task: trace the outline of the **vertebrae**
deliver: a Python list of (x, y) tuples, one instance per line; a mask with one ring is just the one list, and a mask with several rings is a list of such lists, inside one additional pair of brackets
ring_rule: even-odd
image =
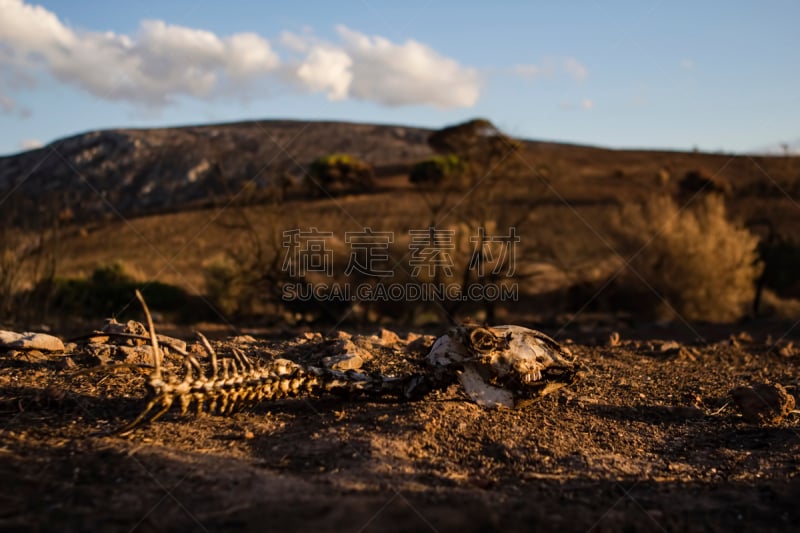
[(404, 386), (403, 380), (353, 371), (339, 371), (311, 366), (305, 367), (287, 359), (277, 359), (264, 363), (254, 364), (250, 358), (236, 347), (232, 349), (232, 357), (219, 357), (205, 336), (197, 334), (210, 360), (210, 377), (203, 366), (193, 354), (181, 350), (184, 357), (185, 377), (180, 381), (174, 374), (165, 378), (162, 369), (162, 356), (149, 311), (141, 295), (136, 293), (145, 311), (149, 325), (153, 357), (153, 370), (146, 384), (150, 400), (140, 415), (120, 430), (120, 434), (125, 434), (147, 421), (155, 421), (171, 409), (175, 401), (179, 402), (181, 414), (186, 414), (194, 403), (197, 415), (204, 413), (226, 415), (261, 402), (306, 394), (331, 393), (356, 394), (385, 394), (402, 391)]
[(283, 358), (255, 362), (238, 348), (232, 347), (228, 356), (220, 357), (203, 334), (197, 334), (209, 361), (204, 365), (194, 354), (173, 342), (171, 348), (183, 356), (184, 377), (163, 373), (162, 354), (150, 312), (138, 290), (137, 295), (146, 315), (151, 346), (152, 370), (146, 384), (149, 400), (144, 410), (131, 422), (118, 431), (125, 435), (145, 422), (158, 420), (178, 402), (181, 414), (186, 414), (193, 405), (198, 415), (203, 413), (225, 415), (262, 402), (303, 395), (318, 396), (325, 394), (391, 396), (407, 399), (420, 397), (431, 391), (459, 381), (470, 400), (484, 407), (521, 407), (540, 397), (577, 382), (585, 371), (568, 350), (540, 332), (517, 326), (500, 326), (494, 327), (464, 326), (456, 327), (435, 342), (427, 357), (427, 370), (397, 377), (351, 369), (343, 370), (299, 363)]

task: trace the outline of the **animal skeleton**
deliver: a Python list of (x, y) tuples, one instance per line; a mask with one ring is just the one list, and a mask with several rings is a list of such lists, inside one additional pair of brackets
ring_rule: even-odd
[(540, 332), (517, 326), (480, 327), (467, 325), (454, 328), (435, 342), (428, 356), (430, 372), (399, 378), (350, 370), (344, 371), (301, 365), (284, 358), (256, 365), (240, 350), (232, 348), (233, 358), (219, 358), (208, 340), (198, 332), (199, 338), (210, 359), (211, 376), (207, 376), (203, 366), (193, 354), (179, 349), (184, 358), (185, 375), (182, 380), (174, 375), (165, 375), (162, 369), (162, 356), (150, 311), (138, 290), (136, 294), (145, 312), (153, 356), (153, 369), (146, 383), (150, 399), (144, 410), (131, 422), (117, 432), (127, 434), (146, 421), (155, 421), (167, 412), (177, 400), (182, 414), (186, 413), (194, 401), (197, 414), (205, 412), (225, 415), (259, 402), (304, 394), (335, 393), (381, 395), (393, 395), (407, 399), (416, 398), (435, 388), (441, 388), (458, 380), (475, 403), (485, 407), (521, 407), (539, 397), (575, 382), (583, 376), (583, 369), (567, 349)]

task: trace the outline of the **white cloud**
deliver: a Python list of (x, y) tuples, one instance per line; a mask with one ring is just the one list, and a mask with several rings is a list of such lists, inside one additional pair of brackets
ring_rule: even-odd
[(575, 58), (569, 57), (558, 59), (559, 58), (547, 57), (539, 64), (517, 64), (511, 68), (511, 73), (519, 77), (530, 80), (535, 79), (545, 78), (549, 79), (558, 76), (568, 76), (577, 82), (581, 82), (588, 78), (589, 72), (587, 67)]
[(31, 70), (45, 70), (61, 81), (76, 85), (97, 97), (112, 100), (124, 100), (151, 105), (163, 105), (179, 95), (208, 96), (226, 85), (235, 86), (248, 79), (274, 70), (279, 62), (268, 41), (252, 33), (238, 33), (223, 39), (207, 31), (171, 25), (155, 20), (143, 21), (135, 38), (110, 32), (78, 32), (62, 24), (54, 14), (41, 7), (24, 4), (21, 0), (0, 0), (0, 9), (4, 14), (0, 21), (0, 44), (5, 44), (5, 53), (0, 56), (0, 64)]
[(569, 57), (564, 60), (563, 65), (565, 72), (577, 81), (582, 82), (589, 76), (588, 68), (575, 58)]
[(20, 141), (19, 146), (23, 150), (31, 150), (40, 148), (44, 145), (40, 140), (36, 139), (24, 139)]
[(463, 67), (454, 60), (441, 55), (428, 46), (413, 40), (408, 40), (403, 45), (393, 43), (379, 36), (370, 37), (340, 25), (337, 30), (344, 43), (344, 48), (353, 59), (353, 77), (349, 94), (356, 98), (375, 101), (392, 106), (415, 104), (426, 104), (441, 108), (470, 107), (476, 103), (480, 95), (480, 81), (477, 71), (473, 68)]
[(337, 31), (340, 40), (335, 43), (322, 40), (307, 30), (300, 34), (282, 32), (281, 44), (304, 57), (288, 65), (285, 71), (290, 80), (307, 90), (325, 92), (329, 100), (339, 100), (347, 97), (376, 102), (387, 106), (428, 105), (440, 108), (469, 107), (476, 103), (480, 95), (480, 79), (476, 69), (461, 66), (458, 62), (440, 54), (428, 46), (413, 40), (398, 45), (380, 36), (370, 36), (339, 25)]
[(680, 67), (686, 70), (693, 70), (695, 66), (695, 64), (693, 60), (689, 59), (682, 59), (680, 63)]
[(594, 107), (594, 101), (588, 98), (586, 98), (581, 101), (581, 107), (585, 110), (592, 110)]
[(349, 55), (343, 51), (338, 49), (324, 46), (316, 46), (311, 49), (303, 63), (296, 69), (296, 74), (300, 81), (311, 91), (325, 91), (329, 100), (341, 100), (347, 97), (353, 77), (352, 69), (353, 61)]
[[(368, 36), (342, 26), (338, 27), (339, 43), (329, 43), (316, 38), (307, 27), (299, 35), (284, 31), (278, 38), (283, 49), (300, 56), (283, 63), (267, 39), (253, 33), (238, 33), (224, 38), (206, 30), (171, 25), (159, 20), (144, 20), (135, 35), (76, 30), (63, 23), (55, 14), (42, 7), (27, 4), (22, 0), (0, 0), (0, 88), (11, 86), (14, 78), (34, 78), (45, 73), (61, 81), (78, 87), (99, 98), (131, 102), (157, 108), (171, 103), (178, 97), (210, 98), (220, 94), (249, 96), (261, 80), (284, 81), (288, 78), (295, 86), (311, 92), (324, 92), (330, 100), (357, 98), (391, 106), (408, 105), (430, 105), (442, 108), (472, 106), (480, 97), (480, 81), (477, 71), (440, 54), (428, 46), (412, 39), (400, 45), (378, 36)], [(0, 98), (0, 111), (7, 112), (14, 107), (11, 95)]]

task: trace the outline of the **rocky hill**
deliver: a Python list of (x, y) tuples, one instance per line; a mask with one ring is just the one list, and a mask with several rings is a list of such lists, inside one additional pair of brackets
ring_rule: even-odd
[[(261, 203), (283, 195), (287, 189), (302, 198), (302, 189), (297, 187), (313, 159), (336, 152), (348, 152), (373, 165), (380, 189), (408, 187), (407, 180), (390, 179), (407, 175), (411, 165), (433, 154), (427, 141), (433, 130), (404, 126), (312, 121), (269, 120), (155, 129), (121, 129), (90, 132), (59, 140), (39, 149), (0, 158), (0, 199), (13, 194), (13, 202), (6, 202), (0, 216), (2, 223), (23, 226), (51, 223), (55, 212), (62, 221), (87, 222), (167, 213), (220, 205)], [(800, 194), (800, 157), (759, 156), (640, 150), (621, 150), (529, 140), (522, 143), (531, 181), (531, 199), (542, 193), (541, 178), (554, 185), (558, 193), (553, 201), (622, 203), (639, 200), (647, 194), (668, 192), (674, 194), (718, 190), (733, 198), (731, 209), (745, 219), (764, 209), (751, 200), (790, 202)], [(704, 181), (687, 188), (686, 176), (710, 176), (715, 183), (709, 188)], [(776, 217), (776, 224), (783, 224), (784, 215)]]
[(275, 121), (253, 121), (239, 123), (156, 129), (121, 129), (90, 132), (59, 140), (39, 149), (11, 156), (0, 158), (0, 194), (4, 195), (12, 191), (23, 204), (30, 202), (28, 208), (58, 210), (64, 218), (83, 220), (110, 217), (118, 213), (127, 216), (178, 210), (227, 201), (252, 179), (249, 194), (268, 194), (281, 178), (298, 179), (314, 158), (334, 152), (348, 152), (374, 164), (378, 171), (409, 164), (431, 153), (426, 141), (430, 131), (421, 128), (327, 122)]

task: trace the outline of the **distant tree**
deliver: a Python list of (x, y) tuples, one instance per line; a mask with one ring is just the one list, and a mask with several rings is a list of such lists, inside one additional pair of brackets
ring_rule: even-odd
[[(459, 266), (448, 277), (438, 271), (434, 283), (446, 282), (464, 287), (476, 283), (480, 285), (497, 284), (504, 281), (498, 272), (506, 271), (505, 265), (493, 265), (494, 268), (483, 268), (490, 260), (486, 252), (491, 244), (491, 235), (486, 232), (504, 233), (523, 224), (528, 215), (527, 209), (521, 212), (508, 209), (506, 199), (518, 196), (515, 179), (533, 172), (521, 155), (522, 144), (501, 131), (486, 119), (476, 119), (445, 128), (430, 134), (428, 143), (438, 155), (417, 164), (409, 174), (409, 181), (414, 184), (429, 209), (430, 227), (459, 228), (457, 232), (464, 239), (460, 253), (469, 254), (454, 262)], [(441, 309), (451, 320), (463, 303), (455, 300), (442, 303)], [(482, 302), (486, 322), (493, 322), (496, 314), (495, 301)], [(511, 256), (507, 256), (506, 261), (514, 260)]]
[(437, 152), (441, 154), (455, 154), (468, 164), (476, 174), (485, 171), (501, 163), (521, 147), (521, 143), (505, 134), (489, 121), (485, 119), (479, 118), (467, 122), (444, 128), (433, 133), (428, 140), (429, 145)]
[(412, 167), (409, 177), (410, 182), (423, 187), (464, 189), (463, 179), (466, 170), (466, 166), (462, 160), (456, 155), (452, 154), (446, 155), (437, 155), (416, 164)]
[(732, 195), (733, 189), (730, 183), (723, 177), (704, 169), (697, 170), (688, 170), (679, 183), (680, 192), (684, 195), (692, 196), (701, 193), (716, 193), (728, 196)]
[(348, 154), (338, 153), (321, 157), (313, 161), (304, 179), (304, 184), (307, 190), (314, 195), (319, 196), (329, 195), (334, 196), (347, 193), (368, 191), (374, 188), (374, 170), (372, 166), (354, 156)]

